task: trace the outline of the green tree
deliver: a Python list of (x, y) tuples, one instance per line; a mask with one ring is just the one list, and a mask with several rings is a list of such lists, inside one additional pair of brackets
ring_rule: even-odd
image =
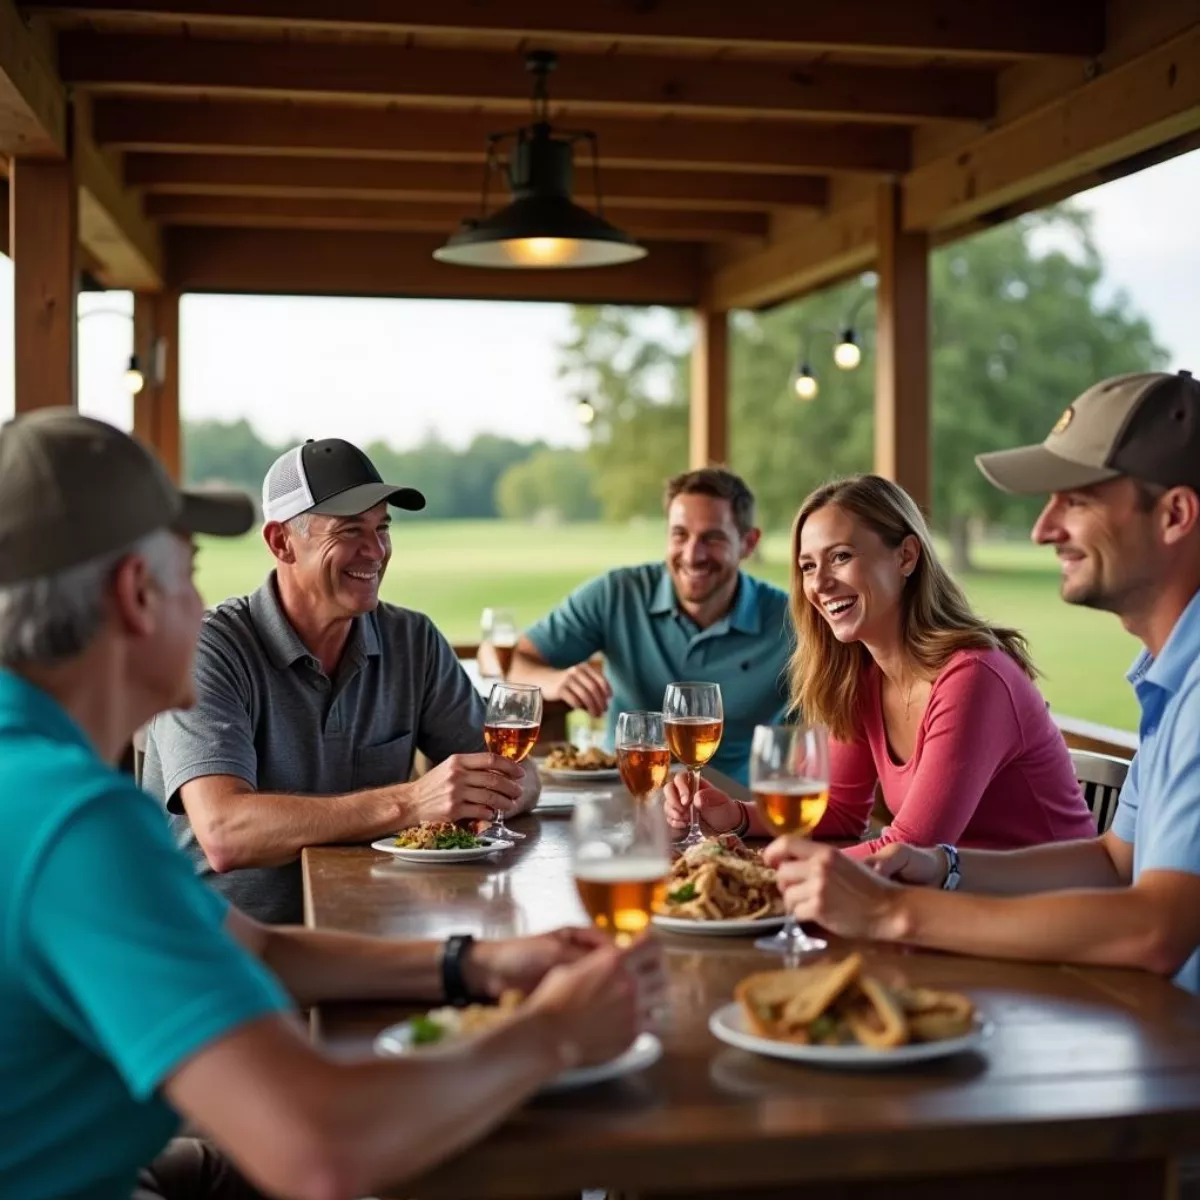
[(566, 522), (592, 520), (599, 514), (599, 507), (593, 488), (593, 478), (586, 454), (577, 450), (544, 448), (507, 470), (496, 485), (496, 505), (499, 515), (506, 518), (528, 520), (547, 517)]
[(248, 421), (244, 419), (233, 422), (210, 421), (187, 422), (183, 438), (184, 478), (190, 484), (219, 481), (246, 489), (255, 495), (260, 494), (264, 477), (271, 464), (284, 448), (271, 445), (257, 435)]
[[(1126, 296), (1104, 297), (1102, 266), (1086, 215), (1068, 207), (1031, 215), (940, 249), (931, 256), (933, 523), (951, 535), (956, 570), (969, 569), (969, 531), (973, 521), (1027, 525), (1030, 505), (992, 489), (973, 466), (976, 453), (1041, 439), (1068, 402), (1100, 377), (1162, 366), (1165, 357), (1145, 320), (1131, 311)], [(745, 476), (758, 497), (761, 523), (774, 528), (787, 524), (806, 493), (829, 477), (871, 469), (873, 442), (873, 368), (869, 333), (875, 317), (865, 278), (764, 313), (735, 313), (731, 339), (731, 466)], [(597, 490), (605, 516), (616, 518), (658, 510), (661, 482), (687, 458), (687, 315), (602, 308), (576, 310), (574, 335), (562, 354), (563, 372), (589, 383), (597, 414), (591, 452), (598, 469)], [(857, 325), (868, 333), (862, 367), (842, 372), (832, 365), (833, 343), (852, 306), (863, 297)], [(817, 374), (821, 391), (813, 401), (799, 401), (791, 385), (802, 352)]]

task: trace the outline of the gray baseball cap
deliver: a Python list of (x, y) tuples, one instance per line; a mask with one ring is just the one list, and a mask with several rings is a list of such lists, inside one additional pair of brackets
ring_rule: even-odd
[(1037, 495), (1082, 488), (1123, 475), (1168, 487), (1187, 486), (1200, 490), (1200, 385), (1188, 370), (1175, 373), (1139, 373), (1110, 378), (1092, 386), (1066, 408), (1042, 444), (977, 455), (975, 460), (982, 473), (998, 488), (1018, 495)]
[(247, 532), (254, 522), (253, 503), (245, 493), (234, 491), (183, 491), (174, 484), (153, 454), (138, 441), (112, 426), (68, 408), (50, 408), (22, 415), (0, 427), (0, 586), (42, 578), (126, 548), (157, 529), (171, 529), (184, 534), (236, 536)]

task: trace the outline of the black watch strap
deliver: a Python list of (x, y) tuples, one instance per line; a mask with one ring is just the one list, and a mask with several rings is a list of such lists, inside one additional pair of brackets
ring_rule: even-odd
[(466, 982), (464, 971), (465, 960), (475, 940), (472, 934), (457, 934), (449, 937), (444, 944), (441, 962), (441, 969), (443, 988), (446, 1001), (455, 1006), (464, 1006), (472, 1002), (474, 998), (471, 994)]

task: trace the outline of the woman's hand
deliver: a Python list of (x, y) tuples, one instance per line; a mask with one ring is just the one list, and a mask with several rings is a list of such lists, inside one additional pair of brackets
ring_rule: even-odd
[(903, 843), (893, 843), (861, 859), (862, 863), (884, 878), (915, 886), (940, 887), (948, 876), (949, 864), (945, 852), (937, 848), (926, 849)]
[[(696, 798), (701, 819), (715, 832), (727, 832), (737, 828), (743, 818), (737, 802), (702, 778)], [(666, 820), (672, 828), (685, 830), (689, 827), (690, 813), (689, 777), (687, 772), (681, 771), (669, 777), (663, 789)]]

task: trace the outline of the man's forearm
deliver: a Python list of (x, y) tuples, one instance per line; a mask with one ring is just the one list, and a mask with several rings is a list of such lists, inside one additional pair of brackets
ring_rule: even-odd
[(556, 681), (561, 672), (557, 669), (549, 666), (544, 662), (517, 649), (514, 654), (508, 675), (508, 681), (537, 686), (545, 692)]
[(235, 793), (189, 806), (185, 788), (184, 804), (200, 842), (214, 870), (222, 872), (243, 868), (277, 866), (294, 860), (305, 846), (376, 839), (405, 825), (410, 805), (409, 784), (335, 796), (319, 796), (248, 792)]
[(1009, 851), (960, 850), (961, 890), (976, 893), (1014, 896), (1076, 888), (1090, 889), (1116, 887), (1124, 883), (1102, 839), (1050, 843)]
[(931, 889), (900, 888), (888, 915), (882, 919), (878, 933), (883, 939), (973, 956), (1165, 970), (1158, 920), (1149, 899), (1134, 888), (1085, 889), (1018, 897), (975, 896)]

